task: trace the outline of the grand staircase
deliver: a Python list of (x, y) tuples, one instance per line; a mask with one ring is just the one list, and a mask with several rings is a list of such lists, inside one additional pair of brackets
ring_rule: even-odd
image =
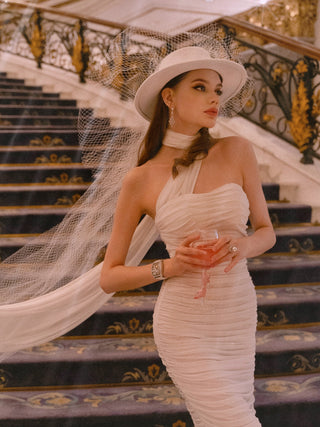
[[(0, 365), (0, 427), (64, 426), (145, 427), (189, 427), (193, 425), (182, 400), (167, 374), (158, 356), (152, 336), (152, 314), (160, 283), (130, 292), (119, 293), (91, 317), (66, 335), (49, 343), (18, 352)], [(316, 427), (320, 425), (320, 255), (320, 227), (311, 223), (311, 207), (279, 200), (279, 184), (264, 184), (269, 211), (277, 233), (277, 243), (267, 254), (247, 261), (258, 295), (258, 320), (255, 392), (257, 413), (264, 427)], [(90, 184), (92, 172), (80, 163), (81, 155), (77, 140), (76, 121), (78, 113), (75, 100), (61, 100), (56, 93), (44, 93), (40, 87), (27, 85), (21, 80), (8, 78), (3, 72), (0, 76), (0, 234), (0, 255), (3, 260), (36, 235), (58, 223)], [(163, 242), (157, 241), (147, 254), (146, 261), (167, 256)]]

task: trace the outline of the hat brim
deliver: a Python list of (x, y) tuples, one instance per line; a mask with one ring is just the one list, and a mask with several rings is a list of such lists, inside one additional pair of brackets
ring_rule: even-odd
[(240, 64), (233, 61), (222, 59), (203, 59), (177, 64), (167, 67), (152, 74), (141, 84), (136, 94), (134, 103), (136, 109), (140, 115), (149, 121), (152, 119), (154, 112), (158, 96), (161, 90), (171, 79), (183, 73), (199, 69), (209, 69), (217, 72), (223, 77), (223, 93), (220, 98), (221, 104), (225, 103), (239, 92), (247, 80), (247, 73), (244, 67)]

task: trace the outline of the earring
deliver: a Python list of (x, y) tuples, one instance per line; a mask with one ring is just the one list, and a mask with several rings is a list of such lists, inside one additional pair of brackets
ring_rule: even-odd
[(174, 114), (174, 107), (172, 106), (169, 113), (169, 127), (172, 127), (170, 128), (174, 127), (175, 123)]

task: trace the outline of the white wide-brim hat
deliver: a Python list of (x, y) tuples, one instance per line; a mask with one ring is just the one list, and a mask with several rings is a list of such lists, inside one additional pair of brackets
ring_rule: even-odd
[(136, 93), (134, 103), (137, 110), (148, 122), (152, 119), (158, 96), (161, 90), (170, 80), (179, 75), (186, 72), (199, 69), (207, 69), (215, 71), (221, 75), (223, 79), (223, 93), (220, 98), (221, 105), (225, 103), (239, 92), (247, 80), (248, 76), (244, 67), (240, 64), (234, 61), (225, 59), (216, 59), (210, 56), (210, 53), (205, 48), (194, 46), (191, 46), (178, 49), (166, 56), (160, 63), (156, 71), (149, 76), (141, 85)]

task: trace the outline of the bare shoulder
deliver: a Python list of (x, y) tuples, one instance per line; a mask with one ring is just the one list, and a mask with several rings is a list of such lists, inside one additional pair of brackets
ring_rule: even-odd
[(139, 186), (140, 183), (144, 181), (147, 177), (148, 172), (148, 168), (144, 167), (146, 166), (144, 165), (140, 166), (137, 166), (129, 170), (129, 171), (125, 176), (123, 180), (123, 186), (130, 187), (134, 187)]
[(254, 158), (254, 151), (251, 142), (245, 138), (238, 136), (228, 136), (221, 138), (217, 139), (216, 142), (217, 147), (223, 156), (225, 160), (232, 162), (230, 163), (238, 162), (242, 163), (243, 161), (247, 161)]
[(238, 136), (229, 136), (221, 138), (220, 137), (217, 141), (221, 146), (221, 148), (227, 151), (231, 150), (234, 152), (241, 152), (244, 150), (250, 150), (252, 149), (252, 145), (250, 141), (245, 138)]
[(122, 187), (125, 189), (130, 191), (137, 190), (145, 183), (149, 173), (148, 168), (144, 165), (135, 167), (128, 172), (125, 176), (123, 180)]

